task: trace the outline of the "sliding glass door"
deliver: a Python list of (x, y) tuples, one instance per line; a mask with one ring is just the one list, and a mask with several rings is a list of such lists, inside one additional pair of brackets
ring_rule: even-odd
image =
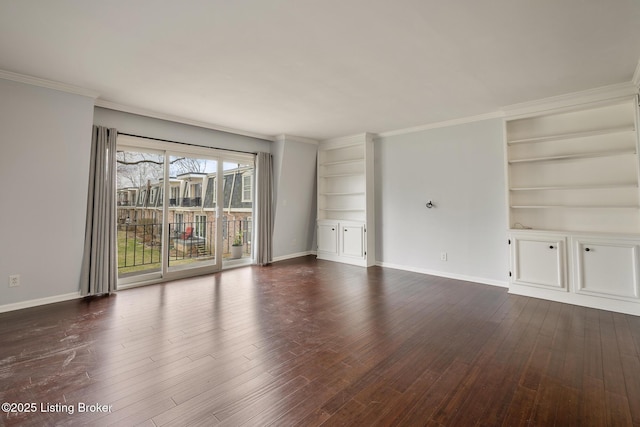
[(217, 201), (212, 197), (214, 192), (211, 187), (216, 176), (219, 162), (213, 157), (194, 156), (182, 154), (169, 154), (169, 188), (173, 187), (175, 199), (171, 199), (168, 210), (168, 270), (173, 271), (191, 269), (207, 266), (216, 265), (217, 247), (217, 218), (216, 211)]
[(119, 279), (145, 274), (162, 272), (162, 238), (163, 222), (162, 181), (164, 174), (164, 152), (145, 149), (124, 149), (118, 150), (116, 159), (117, 165), (117, 229), (118, 275)]
[(223, 165), (224, 173), (224, 193), (222, 211), (222, 227), (224, 256), (223, 261), (224, 266), (236, 265), (245, 263), (252, 258), (253, 213), (254, 199), (253, 192), (254, 184), (254, 163), (224, 161)]
[(253, 229), (254, 171), (253, 156), (202, 148), (186, 149), (176, 144), (161, 143), (130, 137), (119, 137), (117, 165), (118, 269), (119, 285), (127, 285), (217, 271), (225, 267), (252, 263)]

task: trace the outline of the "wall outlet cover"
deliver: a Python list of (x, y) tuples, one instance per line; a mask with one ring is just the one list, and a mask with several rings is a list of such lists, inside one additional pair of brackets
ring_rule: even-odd
[(9, 278), (9, 287), (19, 287), (20, 285), (20, 275), (10, 275)]

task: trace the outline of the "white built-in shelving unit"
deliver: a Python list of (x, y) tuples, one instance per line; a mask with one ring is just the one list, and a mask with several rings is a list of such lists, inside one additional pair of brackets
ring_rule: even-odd
[(640, 165), (638, 153), (638, 97), (629, 95), (508, 118), (505, 123), (508, 208), (511, 252), (510, 292), (640, 315), (640, 266), (639, 259), (640, 237)]
[(635, 103), (631, 97), (623, 100), (611, 101), (576, 109), (506, 121), (509, 183), (510, 222), (512, 228), (525, 227), (535, 229), (610, 232), (640, 232), (637, 141), (635, 122), (636, 112)]
[(317, 253), (319, 258), (365, 266), (373, 265), (375, 261), (374, 250), (375, 246), (373, 225), (374, 221), (373, 208), (373, 144), (371, 135), (363, 134), (351, 137), (335, 139), (321, 142), (318, 151), (318, 232), (317, 236), (318, 244)]

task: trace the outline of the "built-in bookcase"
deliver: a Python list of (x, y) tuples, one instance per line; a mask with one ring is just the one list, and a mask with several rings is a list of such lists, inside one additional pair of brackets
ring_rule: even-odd
[(638, 111), (636, 95), (614, 99), (506, 120), (506, 150), (508, 178), (510, 267), (510, 293), (640, 315), (640, 199), (637, 119)]
[(319, 181), (318, 185), (319, 191), (319, 219), (344, 219), (366, 221), (366, 160), (365, 145), (360, 142), (356, 145), (332, 147), (319, 150)]
[(640, 232), (640, 201), (638, 183), (638, 145), (636, 127), (636, 111), (635, 96), (623, 99), (584, 106), (578, 109), (550, 113), (507, 121), (506, 125), (509, 189), (510, 227), (543, 230), (590, 231), (605, 232)]
[(318, 154), (318, 258), (352, 263), (360, 265), (370, 265), (375, 261), (373, 233), (373, 142), (369, 133), (356, 136), (325, 141), (320, 144)]

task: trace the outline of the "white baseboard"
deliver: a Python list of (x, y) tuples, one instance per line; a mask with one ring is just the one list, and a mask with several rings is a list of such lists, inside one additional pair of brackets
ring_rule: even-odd
[(79, 291), (77, 292), (54, 296), (15, 303), (10, 304), (0, 305), (0, 313), (6, 312), (39, 306), (49, 304), (82, 298)]
[(291, 254), (285, 255), (273, 258), (273, 262), (281, 261), (310, 255), (316, 255), (316, 251), (304, 251), (306, 252), (302, 252)]
[(369, 259), (365, 258), (352, 257), (346, 256), (342, 256), (334, 253), (330, 253), (320, 252), (322, 253), (316, 257), (320, 260), (325, 260), (345, 264), (353, 265), (366, 268), (373, 265)]
[(382, 267), (395, 269), (441, 277), (459, 280), (506, 288), (510, 287), (508, 281), (501, 281), (473, 276), (462, 275), (458, 274), (439, 271), (419, 268), (403, 265), (401, 265), (383, 262), (376, 262), (376, 265)]
[(639, 302), (633, 301), (626, 301), (609, 298), (598, 297), (553, 289), (544, 289), (536, 287), (512, 284), (509, 290), (509, 294), (536, 298), (597, 309), (633, 315), (640, 316), (640, 306)]

